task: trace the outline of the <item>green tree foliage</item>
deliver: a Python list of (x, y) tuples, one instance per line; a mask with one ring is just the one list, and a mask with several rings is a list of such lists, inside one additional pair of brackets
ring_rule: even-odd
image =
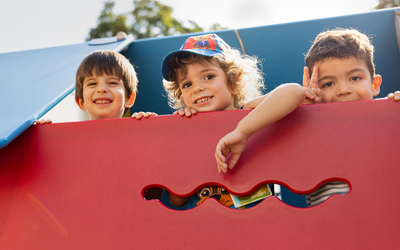
[(379, 4), (373, 9), (381, 9), (388, 8), (399, 7), (400, 5), (400, 0), (379, 0)]
[[(189, 20), (181, 22), (174, 18), (172, 15), (173, 8), (162, 4), (155, 0), (134, 0), (134, 11), (117, 15), (113, 13), (114, 1), (109, 1), (105, 2), (104, 8), (101, 13), (99, 18), (97, 27), (90, 30), (88, 40), (94, 38), (98, 38), (114, 36), (120, 31), (132, 34), (136, 39), (154, 37), (158, 37), (183, 34), (186, 33), (200, 32), (205, 31), (195, 21)], [(211, 26), (210, 30), (214, 30), (227, 29), (217, 23)]]
[(109, 37), (114, 36), (120, 31), (127, 33), (129, 32), (129, 28), (126, 24), (127, 17), (121, 14), (116, 16), (112, 11), (114, 6), (114, 2), (108, 1), (110, 2), (105, 2), (105, 5), (98, 19), (99, 22), (96, 28), (92, 28), (89, 33), (89, 37), (85, 40), (91, 40), (89, 39), (96, 38)]

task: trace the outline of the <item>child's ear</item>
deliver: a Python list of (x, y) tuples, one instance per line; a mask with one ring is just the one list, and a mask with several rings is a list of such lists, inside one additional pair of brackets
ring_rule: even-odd
[(127, 99), (124, 106), (126, 108), (130, 108), (132, 107), (134, 103), (136, 98), (136, 94), (134, 90), (129, 97)]
[(79, 107), (82, 111), (86, 111), (86, 108), (84, 104), (84, 100), (83, 99), (78, 97), (78, 98), (75, 99), (76, 102)]
[(373, 96), (377, 96), (380, 92), (380, 88), (382, 81), (382, 77), (379, 75), (375, 75), (372, 81), (372, 90)]

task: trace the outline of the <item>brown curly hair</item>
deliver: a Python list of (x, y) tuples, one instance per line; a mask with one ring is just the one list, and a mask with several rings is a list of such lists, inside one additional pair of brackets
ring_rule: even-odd
[(355, 57), (357, 59), (365, 61), (372, 78), (375, 74), (375, 67), (373, 61), (374, 48), (369, 38), (357, 30), (353, 29), (344, 29), (338, 28), (336, 29), (320, 33), (315, 39), (311, 47), (305, 57), (305, 64), (310, 70), (310, 75), (311, 77), (312, 69), (316, 62), (329, 60), (331, 58), (347, 58), (351, 56)]
[(225, 72), (227, 79), (229, 88), (235, 93), (234, 100), (234, 105), (237, 110), (253, 98), (261, 95), (261, 91), (264, 87), (264, 83), (263, 74), (259, 66), (261, 64), (258, 58), (245, 55), (242, 55), (238, 50), (228, 47), (224, 49), (222, 54), (212, 57), (208, 57), (187, 52), (180, 53), (175, 57), (171, 58), (168, 62), (169, 74), (168, 72), (169, 81), (163, 79), (163, 85), (166, 92), (167, 92), (169, 105), (174, 109), (186, 108), (178, 81), (179, 75), (184, 76), (187, 74), (187, 65), (195, 62), (202, 64), (210, 63), (220, 67)]

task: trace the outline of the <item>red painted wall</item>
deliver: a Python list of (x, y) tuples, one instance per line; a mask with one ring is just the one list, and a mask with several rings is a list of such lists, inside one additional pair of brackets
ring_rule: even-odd
[[(238, 121), (247, 114), (248, 110), (202, 113), (190, 118), (175, 116), (160, 116), (138, 121), (129, 118), (121, 119), (33, 126), (0, 152), (0, 249), (7, 249), (262, 249), (393, 249), (399, 246), (400, 201), (396, 198), (400, 173), (398, 167), (400, 160), (400, 104), (390, 100), (366, 101), (302, 106), (286, 118), (252, 135), (237, 166), (226, 174), (218, 174), (213, 152), (219, 139), (235, 128)], [(333, 196), (326, 202), (314, 208), (293, 208), (271, 196), (255, 207), (244, 210), (229, 209), (211, 199), (191, 210), (177, 211), (165, 207), (156, 200), (147, 201), (142, 198), (143, 189), (157, 183), (179, 194), (194, 193), (197, 188), (206, 182), (221, 185), (233, 193), (246, 193), (262, 182), (279, 183), (298, 193), (307, 193), (327, 179), (347, 180), (351, 185), (351, 192), (345, 196)]]

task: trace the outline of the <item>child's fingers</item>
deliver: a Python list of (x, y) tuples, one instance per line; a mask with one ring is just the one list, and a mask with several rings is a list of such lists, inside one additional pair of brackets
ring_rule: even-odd
[(303, 72), (303, 87), (308, 87), (310, 82), (309, 75), (309, 71), (308, 67), (304, 67)]
[(218, 173), (220, 174), (222, 172), (222, 168), (221, 168), (220, 164), (217, 164)]
[(191, 111), (192, 115), (198, 114), (197, 113), (198, 111), (192, 108)]
[(182, 109), (180, 109), (178, 113), (180, 116), (185, 116), (185, 111)]
[(387, 97), (389, 99), (393, 99), (394, 97), (394, 93), (389, 93)]
[(134, 115), (133, 113), (131, 117), (135, 119), (136, 118), (138, 120), (140, 120), (142, 117), (147, 118), (151, 116), (159, 116), (156, 113), (152, 112), (144, 112), (140, 111), (142, 112), (135, 112)]
[(225, 157), (222, 153), (223, 147), (221, 143), (220, 142), (217, 146), (215, 153), (215, 158), (216, 160), (219, 173), (223, 172), (227, 172), (226, 171), (227, 166), (225, 162), (226, 158)]
[(320, 89), (318, 88), (314, 90), (310, 89), (309, 87), (305, 87), (306, 94), (306, 98), (305, 99), (302, 103), (303, 104), (311, 104), (319, 102), (320, 98), (319, 96), (320, 92)]
[(221, 167), (221, 172), (226, 173), (227, 173), (227, 165), (225, 164), (223, 164), (219, 167)]
[(227, 171), (227, 164), (225, 163), (221, 163), (217, 165), (218, 167), (218, 172), (221, 173), (226, 173)]
[(310, 81), (310, 85), (309, 85), (311, 89), (315, 91), (318, 87), (318, 67), (316, 66), (314, 66)]
[(139, 112), (136, 117), (136, 119), (140, 120), (143, 116), (143, 112)]
[(238, 161), (240, 157), (240, 154), (233, 154), (230, 160), (228, 165), (229, 167), (229, 169), (233, 169), (236, 164)]
[(135, 119), (140, 120), (143, 116), (144, 113), (142, 112), (135, 112), (131, 117)]
[(313, 100), (315, 97), (314, 90), (313, 92), (310, 88), (306, 87), (307, 88), (304, 88), (306, 92), (306, 97), (309, 99)]
[(225, 157), (223, 156), (221, 150), (221, 148), (218, 144), (215, 154), (215, 158), (218, 164), (219, 163), (223, 162), (225, 161)]
[(185, 115), (188, 117), (192, 116), (192, 113), (190, 108), (185, 108)]
[(319, 88), (315, 89), (312, 89), (308, 88), (309, 93), (311, 97), (310, 99), (314, 101), (316, 103), (320, 100), (319, 96), (320, 90)]
[(321, 100), (321, 89), (317, 87), (314, 91), (315, 95), (316, 93), (316, 98), (313, 99), (317, 102), (320, 102)]
[(145, 112), (144, 115), (145, 118), (147, 118), (151, 116), (158, 116), (156, 113), (152, 112)]
[[(174, 112), (173, 114), (179, 114), (181, 116), (185, 116), (189, 117), (197, 113), (197, 110), (189, 108), (184, 108), (186, 109), (181, 109)], [(158, 114), (153, 113), (156, 115)]]
[(37, 125), (51, 124), (53, 122), (49, 119), (45, 120), (46, 119), (39, 119), (41, 120), (36, 120), (34, 124)]
[(310, 81), (310, 85), (309, 86), (313, 92), (314, 98), (312, 99), (316, 102), (318, 102), (321, 100), (320, 93), (321, 95), (321, 90), (318, 85), (318, 78), (319, 74), (318, 67), (316, 66), (314, 66)]
[(396, 101), (400, 101), (400, 91), (396, 91), (394, 94), (394, 98), (392, 98)]

